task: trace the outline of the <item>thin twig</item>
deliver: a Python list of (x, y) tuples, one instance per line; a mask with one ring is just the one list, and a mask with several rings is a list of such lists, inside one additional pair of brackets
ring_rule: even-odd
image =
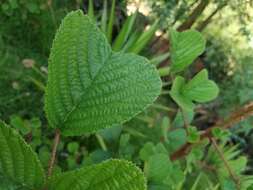
[(239, 180), (238, 178), (234, 173), (230, 167), (227, 160), (225, 158), (216, 141), (215, 138), (210, 138), (210, 140), (212, 143), (215, 149), (224, 163), (227, 170), (228, 170), (229, 174), (235, 183), (236, 184), (236, 188), (239, 190), (240, 189), (239, 184)]
[(184, 111), (181, 107), (180, 109), (182, 116), (184, 124), (184, 127), (186, 131), (187, 134), (188, 132), (188, 122)]
[(54, 140), (53, 147), (51, 154), (51, 155), (48, 168), (48, 175), (46, 176), (50, 177), (52, 174), (53, 169), (56, 158), (57, 148), (60, 141), (60, 130), (58, 129), (56, 129), (55, 134)]
[[(250, 103), (244, 106), (240, 109), (238, 109), (230, 115), (227, 119), (223, 120), (219, 120), (216, 124), (210, 127), (201, 133), (201, 140), (205, 139), (206, 138), (211, 138), (212, 136), (212, 129), (218, 127), (222, 129), (227, 129), (238, 123), (243, 120), (247, 119), (248, 117), (253, 116), (253, 102), (250, 102)], [(170, 156), (171, 160), (176, 160), (181, 158), (185, 156), (190, 152), (192, 145), (191, 143), (186, 143), (178, 150), (171, 155)]]

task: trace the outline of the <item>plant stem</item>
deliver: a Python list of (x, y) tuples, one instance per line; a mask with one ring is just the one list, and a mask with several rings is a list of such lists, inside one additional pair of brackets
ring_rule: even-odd
[(95, 135), (103, 151), (107, 151), (108, 150), (103, 138), (100, 134), (96, 133)]
[(56, 158), (56, 154), (58, 145), (60, 141), (60, 130), (58, 129), (56, 129), (55, 134), (54, 140), (53, 147), (51, 154), (51, 155), (48, 167), (48, 173), (47, 177), (50, 177), (52, 174), (53, 169)]
[(187, 133), (188, 133), (188, 122), (184, 111), (181, 107), (180, 109), (182, 116), (184, 124), (184, 127)]
[(170, 67), (166, 66), (168, 67), (163, 67), (158, 69), (158, 70), (160, 77), (162, 77), (166, 76), (170, 74)]
[[(203, 132), (202, 132), (201, 136), (201, 140), (202, 140), (206, 138), (211, 138), (212, 136), (212, 129), (216, 127), (218, 127), (222, 129), (227, 129), (240, 122), (246, 119), (251, 116), (253, 116), (253, 102), (250, 102), (250, 103), (237, 110), (231, 114), (228, 118), (224, 120), (222, 119), (217, 121), (216, 124), (210, 127)], [(190, 143), (186, 143), (179, 149), (171, 155), (170, 156), (171, 160), (176, 160), (181, 158), (187, 155), (190, 151), (192, 147), (192, 144)]]
[(232, 170), (229, 165), (227, 160), (225, 158), (216, 141), (214, 138), (210, 138), (211, 141), (215, 149), (224, 163), (227, 170), (228, 170), (229, 174), (235, 183), (238, 190), (240, 189), (239, 186), (238, 179), (237, 177)]

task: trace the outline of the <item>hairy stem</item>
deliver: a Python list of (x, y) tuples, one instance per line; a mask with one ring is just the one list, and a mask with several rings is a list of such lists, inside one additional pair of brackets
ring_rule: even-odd
[(232, 170), (229, 165), (227, 160), (225, 158), (216, 141), (214, 138), (210, 138), (210, 140), (212, 143), (215, 149), (224, 163), (225, 166), (229, 173), (229, 174), (235, 183), (238, 190), (240, 189), (239, 186), (239, 181), (237, 177)]
[[(202, 140), (206, 138), (211, 138), (212, 136), (212, 129), (216, 127), (218, 127), (222, 129), (227, 129), (238, 123), (243, 120), (247, 119), (248, 117), (253, 116), (253, 102), (250, 102), (250, 103), (237, 110), (231, 114), (228, 118), (224, 120), (222, 119), (217, 121), (216, 124), (203, 131), (201, 134), (201, 140)], [(190, 152), (192, 145), (191, 143), (186, 143), (178, 150), (171, 155), (170, 156), (171, 160), (176, 160), (181, 158), (185, 156)]]
[(57, 148), (60, 141), (60, 130), (58, 129), (56, 129), (55, 134), (54, 140), (53, 147), (51, 154), (51, 155), (48, 167), (48, 173), (47, 175), (48, 177), (52, 175), (52, 173), (54, 165), (56, 158)]

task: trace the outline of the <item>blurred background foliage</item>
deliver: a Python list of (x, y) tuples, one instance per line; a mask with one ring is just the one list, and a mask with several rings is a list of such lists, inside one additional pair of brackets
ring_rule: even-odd
[[(242, 118), (243, 121), (230, 124), (230, 130), (226, 132), (217, 130), (213, 133), (220, 139), (218, 148), (222, 150), (226, 159), (240, 182), (236, 182), (228, 171), (219, 154), (216, 147), (205, 141), (199, 141), (200, 134), (199, 130), (204, 130), (216, 124), (220, 119), (227, 118), (242, 107), (253, 102), (253, 0), (247, 0), (111, 0), (0, 0), (0, 118), (9, 123), (18, 130), (39, 154), (45, 168), (49, 159), (53, 135), (49, 131), (43, 111), (43, 98), (47, 75), (47, 60), (54, 35), (63, 17), (72, 10), (81, 9), (90, 15), (105, 34), (115, 50), (138, 53), (147, 57), (159, 68), (164, 83), (164, 87), (161, 95), (154, 105), (123, 126), (116, 126), (93, 135), (76, 138), (63, 138), (60, 145), (56, 172), (94, 163), (113, 157), (123, 158), (134, 161), (138, 165), (143, 168), (148, 180), (148, 187), (152, 190), (175, 189), (238, 189), (238, 183), (241, 189), (253, 189), (253, 169), (251, 164), (253, 159), (253, 152), (250, 148), (253, 144), (253, 135), (252, 131), (253, 119), (249, 117)], [(168, 31), (172, 28), (183, 31), (191, 28), (200, 31), (203, 35), (207, 42), (205, 51), (183, 75), (190, 77), (205, 67), (209, 70), (209, 75), (220, 87), (219, 97), (211, 103), (198, 106), (194, 113), (187, 113), (186, 117), (189, 123), (195, 126), (188, 132), (183, 127), (184, 123), (182, 114), (170, 98), (168, 94), (171, 84), (171, 79), (166, 76), (166, 70), (161, 69), (169, 66), (169, 36)], [(188, 142), (195, 145), (185, 158), (173, 161), (167, 158)]]

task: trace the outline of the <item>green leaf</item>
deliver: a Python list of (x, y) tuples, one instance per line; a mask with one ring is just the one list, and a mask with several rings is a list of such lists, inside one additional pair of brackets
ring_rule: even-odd
[(201, 103), (207, 102), (212, 100), (217, 97), (218, 93), (219, 93), (219, 89), (215, 82), (212, 81), (208, 79), (208, 71), (204, 69), (198, 73), (198, 74), (194, 76), (194, 78), (187, 83), (186, 83), (184, 78), (180, 76), (177, 76), (173, 83), (172, 88), (170, 92), (170, 94), (174, 101), (182, 108), (188, 111), (192, 110), (194, 108), (194, 104), (193, 101), (195, 101)]
[(35, 152), (31, 148), (22, 138), (17, 132), (2, 122), (0, 120), (0, 175), (6, 178), (14, 184), (24, 187), (26, 189), (38, 189), (42, 187), (44, 182), (44, 172)]
[(187, 97), (192, 100), (202, 103), (207, 102), (216, 98), (219, 92), (219, 88), (218, 87), (214, 81), (208, 79), (208, 71), (205, 69), (204, 69), (198, 73), (198, 74), (194, 76), (194, 78), (187, 83), (183, 88), (182, 93), (183, 93), (185, 97)]
[(201, 34), (201, 33), (198, 32), (193, 30), (189, 30), (182, 32), (178, 32), (174, 30), (170, 30), (171, 51), (171, 63), (172, 61), (171, 68), (171, 72), (175, 73), (178, 72), (182, 71), (195, 60), (198, 56), (202, 54), (205, 48), (205, 41)]
[(76, 153), (77, 152), (79, 148), (79, 144), (76, 142), (70, 142), (70, 144), (69, 142), (67, 146), (68, 152), (72, 153)]
[(144, 31), (134, 44), (130, 47), (128, 51), (133, 53), (137, 53), (136, 54), (140, 53), (143, 49), (148, 43), (152, 38), (154, 35), (157, 29), (159, 21), (158, 20), (152, 24), (148, 30)]
[(158, 183), (162, 183), (166, 178), (172, 170), (172, 164), (169, 158), (168, 154), (158, 154), (151, 156), (148, 162), (147, 170), (148, 175), (148, 179), (153, 182)]
[(109, 160), (97, 165), (89, 166), (75, 171), (67, 172), (57, 176), (52, 177), (49, 181), (48, 190), (69, 190), (67, 189), (76, 190), (81, 190), (79, 189), (86, 190), (146, 190), (146, 183), (145, 178), (141, 170), (131, 163), (126, 161), (120, 160)]
[(179, 76), (177, 76), (174, 81), (171, 89), (170, 92), (169, 92), (173, 100), (182, 108), (186, 110), (193, 110), (194, 106), (194, 105), (191, 100), (184, 96), (181, 92), (185, 84), (185, 79), (183, 77)]
[[(176, 115), (172, 123), (172, 126), (176, 128), (183, 127), (184, 127), (184, 120), (186, 120), (189, 125), (193, 120), (194, 116), (194, 112), (193, 110), (187, 111), (183, 111), (183, 113), (182, 112), (181, 110), (178, 110)], [(184, 113), (184, 116), (183, 114)]]
[(200, 138), (200, 135), (196, 127), (192, 126), (190, 126), (187, 128), (188, 134), (188, 142), (191, 143), (195, 143), (199, 142)]
[(187, 134), (185, 129), (181, 128), (175, 130), (173, 130), (169, 132), (168, 133), (168, 142), (171, 142), (169, 143), (168, 144), (170, 148), (170, 153), (174, 152), (176, 150), (186, 143), (187, 141)]
[(139, 156), (143, 161), (148, 161), (150, 157), (156, 154), (168, 154), (167, 150), (166, 149), (162, 143), (157, 143), (159, 144), (155, 145), (151, 142), (147, 142), (140, 151)]
[(46, 92), (46, 103), (45, 108), (48, 120), (51, 127), (58, 128), (66, 135), (80, 135), (96, 131), (105, 128), (110, 127), (114, 124), (120, 124), (130, 119), (143, 110), (155, 100), (160, 93), (161, 87), (161, 82), (157, 70), (143, 57), (132, 54), (116, 53), (112, 51), (103, 33), (92, 23), (88, 17), (83, 15), (81, 11), (76, 11), (68, 14), (61, 25), (54, 40), (49, 60), (49, 77)]
[(103, 5), (103, 10), (101, 20), (101, 31), (105, 34), (106, 34), (107, 26), (107, 0), (104, 0)]
[(88, 9), (88, 14), (91, 20), (94, 21), (95, 21), (94, 10), (93, 0), (89, 0)]
[(17, 115), (14, 115), (10, 117), (10, 122), (11, 126), (13, 126), (16, 130), (20, 131), (22, 135), (24, 135), (28, 134), (31, 130), (31, 129), (27, 123), (27, 122), (24, 121), (21, 117)]
[(115, 15), (115, 5), (116, 1), (114, 0), (112, 0), (112, 4), (111, 7), (109, 20), (107, 30), (107, 38), (109, 42), (110, 44), (112, 40), (112, 34), (114, 21)]
[(113, 44), (113, 49), (114, 51), (118, 51), (121, 50), (121, 49), (129, 37), (130, 34), (132, 30), (136, 19), (137, 13), (136, 11), (133, 15), (129, 16), (128, 17), (123, 25), (122, 29), (121, 29), (119, 34), (116, 38), (114, 43)]

